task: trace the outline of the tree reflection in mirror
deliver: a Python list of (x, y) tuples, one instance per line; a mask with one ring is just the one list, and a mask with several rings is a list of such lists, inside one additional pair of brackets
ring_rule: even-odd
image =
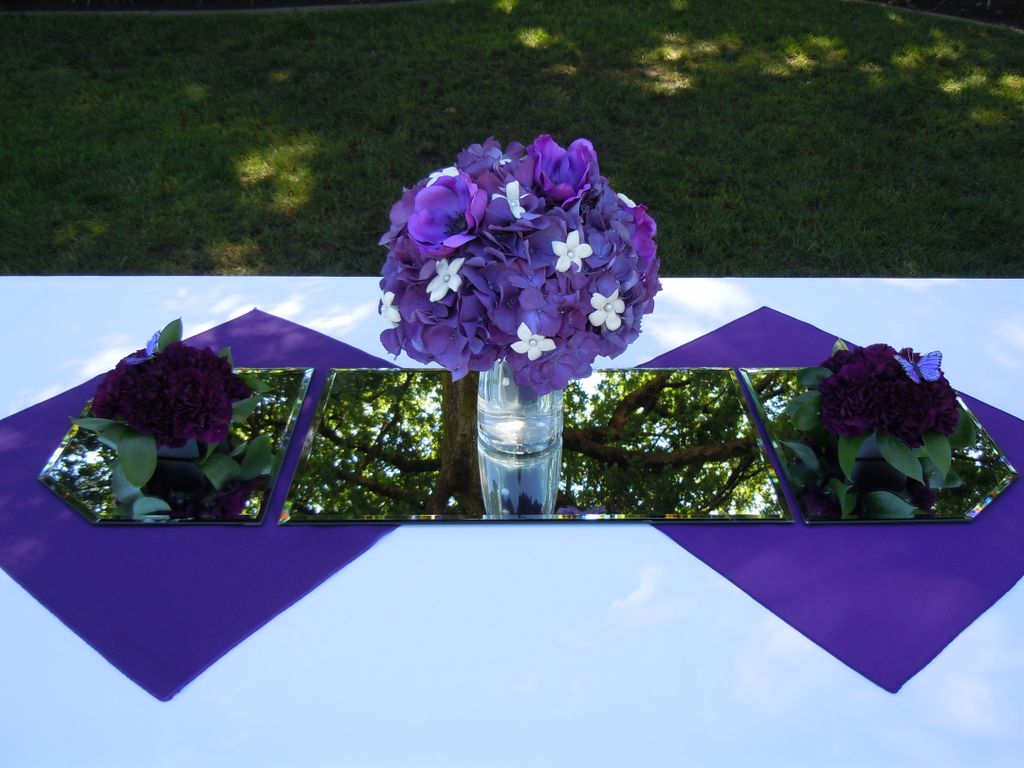
[(551, 467), (531, 470), (527, 498), (507, 505), (502, 514), (488, 516), (483, 503), (476, 437), (476, 375), (453, 382), (447, 372), (431, 370), (336, 369), (329, 375), (280, 523), (318, 523), (518, 520), (595, 521), (791, 521), (791, 516), (780, 499), (778, 481), (763, 450), (735, 372), (729, 369), (673, 369), (603, 370), (565, 389), (565, 419), (554, 511), (548, 515), (536, 515), (537, 478)]

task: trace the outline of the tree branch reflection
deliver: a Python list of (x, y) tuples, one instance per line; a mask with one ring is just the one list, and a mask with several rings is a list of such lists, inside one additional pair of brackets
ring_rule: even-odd
[[(626, 519), (780, 519), (785, 517), (732, 372), (722, 369), (605, 371), (567, 387), (558, 506), (602, 510)], [(477, 386), (475, 375), (454, 383), (446, 372), (345, 370), (334, 372), (320, 408), (316, 430), (292, 488), (290, 518), (296, 521), (443, 519), (482, 519), (484, 515), (476, 442)]]

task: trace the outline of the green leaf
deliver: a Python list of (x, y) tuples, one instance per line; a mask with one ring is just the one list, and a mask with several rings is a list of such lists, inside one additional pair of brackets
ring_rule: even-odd
[(181, 340), (183, 331), (182, 322), (179, 318), (168, 323), (160, 333), (157, 345), (157, 352), (163, 352), (170, 344)]
[(229, 455), (234, 458), (235, 458), (244, 454), (248, 444), (247, 442), (241, 442), (232, 449)]
[(898, 496), (888, 491), (874, 491), (864, 495), (864, 502), (868, 517), (875, 519), (912, 519), (917, 511), (917, 508)]
[(820, 413), (816, 410), (807, 409), (799, 413), (798, 418), (794, 421), (794, 425), (801, 431), (809, 434), (821, 426), (821, 422)]
[(220, 490), (240, 474), (241, 468), (237, 461), (223, 454), (213, 453), (206, 461), (201, 464), (201, 469), (216, 490)]
[(236, 401), (232, 404), (232, 421), (238, 423), (245, 422), (251, 415), (258, 404), (260, 399), (256, 394), (242, 400)]
[(248, 480), (265, 474), (269, 474), (272, 466), (274, 457), (269, 436), (261, 434), (249, 441), (242, 463), (239, 478), (243, 480)]
[(790, 414), (816, 402), (820, 403), (820, 393), (813, 391), (808, 391), (794, 397), (788, 401), (784, 409), (784, 413)]
[(233, 356), (232, 354), (231, 347), (227, 346), (220, 349), (217, 353), (219, 357), (226, 359), (230, 366), (234, 366)]
[(837, 339), (833, 346), (832, 351), (833, 356), (837, 351), (848, 351), (849, 348), (845, 342), (841, 339)]
[(935, 489), (944, 487), (946, 473), (941, 472), (926, 454), (921, 460), (924, 476), (925, 484), (929, 487)]
[(951, 448), (949, 439), (945, 436), (933, 431), (928, 431), (923, 436), (924, 447), (927, 455), (935, 465), (940, 472), (944, 475), (948, 472), (951, 466)]
[(796, 489), (801, 491), (805, 489), (808, 483), (809, 477), (809, 473), (805, 473), (801, 474), (793, 474), (790, 479), (792, 486)]
[(197, 458), (200, 464), (204, 462), (212, 455), (218, 445), (214, 443), (201, 443), (204, 447), (201, 456)]
[(902, 441), (886, 433), (878, 432), (876, 438), (879, 451), (888, 463), (903, 474), (923, 483), (923, 476), (921, 462), (914, 456), (914, 452)]
[(796, 442), (782, 441), (782, 444), (789, 448), (800, 460), (805, 465), (810, 469), (815, 472), (820, 470), (820, 464), (818, 458), (812, 449), (808, 446), (802, 443)]
[(792, 486), (802, 489), (809, 483), (816, 483), (818, 479), (818, 473), (811, 471), (804, 463), (797, 461), (793, 461), (787, 456), (779, 455), (784, 464), (787, 478)]
[(858, 502), (858, 494), (849, 491), (844, 497), (841, 503), (842, 515), (844, 519), (852, 518)]
[(945, 475), (945, 476), (940, 487), (944, 489), (951, 489), (960, 487), (963, 483), (963, 481), (959, 474), (956, 471), (952, 470)]
[(120, 461), (115, 461), (112, 466), (111, 477), (111, 489), (116, 499), (122, 503), (129, 504), (135, 500), (141, 493), (141, 488), (129, 482), (125, 476)]
[(952, 450), (962, 449), (975, 444), (977, 439), (977, 435), (974, 420), (963, 408), (960, 408), (958, 424), (953, 435), (949, 437), (950, 446)]
[(815, 408), (805, 408), (791, 419), (795, 427), (803, 432), (811, 432), (821, 425), (820, 411)]
[(122, 424), (116, 424), (97, 434), (98, 438), (101, 443), (115, 450), (118, 450), (119, 441), (126, 432), (130, 431), (128, 427)]
[(867, 434), (854, 437), (849, 437), (844, 435), (840, 435), (838, 441), (838, 459), (842, 470), (847, 478), (851, 478), (857, 454), (863, 442), (868, 436)]
[(83, 429), (98, 433), (102, 432), (106, 430), (117, 423), (113, 420), (93, 417), (72, 418), (72, 423)]
[(245, 375), (238, 374), (250, 389), (255, 393), (264, 393), (270, 390), (270, 385), (255, 376)]
[(140, 495), (132, 504), (132, 517), (137, 518), (142, 517), (162, 512), (167, 512), (171, 511), (170, 505), (164, 500), (158, 497)]
[(118, 456), (127, 480), (134, 485), (142, 487), (150, 480), (156, 468), (157, 458), (156, 446), (154, 438), (148, 435), (142, 435), (132, 430), (125, 430), (117, 445)]
[(850, 518), (856, 506), (857, 500), (857, 494), (851, 491), (853, 487), (836, 478), (829, 480), (828, 486), (834, 493), (841, 507), (843, 519)]
[(811, 431), (820, 425), (820, 405), (821, 397), (819, 392), (811, 390), (794, 398), (787, 404), (785, 411), (789, 416), (791, 422), (798, 429), (805, 432)]
[(826, 368), (820, 367), (808, 367), (800, 370), (797, 375), (798, 380), (801, 385), (811, 388), (817, 388), (821, 382), (832, 375), (832, 371)]

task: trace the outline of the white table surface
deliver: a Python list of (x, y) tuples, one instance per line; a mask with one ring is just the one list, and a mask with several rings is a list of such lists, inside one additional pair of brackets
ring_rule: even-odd
[[(1024, 766), (1024, 587), (1017, 585), (896, 695), (885, 692), (816, 646), (658, 532), (645, 525), (587, 526), (422, 526), (401, 528), (221, 659), (169, 703), (161, 703), (127, 680), (0, 570), (0, 766), (473, 766), (966, 766)], [(168, 320), (182, 315), (187, 336), (258, 307), (380, 355), (376, 278), (187, 277), (97, 278), (0, 277), (0, 321), (6, 364), (0, 383), (0, 418), (106, 370)], [(765, 304), (859, 343), (882, 341), (945, 353), (944, 369), (956, 388), (1024, 417), (1024, 281), (669, 279), (641, 338), (614, 365), (636, 365)]]

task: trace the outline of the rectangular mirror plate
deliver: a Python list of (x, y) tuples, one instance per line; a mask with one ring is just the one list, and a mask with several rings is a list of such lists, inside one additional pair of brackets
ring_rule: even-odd
[[(456, 398), (444, 384), (446, 372), (434, 370), (336, 369), (329, 374), (280, 522), (284, 524), (367, 522), (496, 522), (501, 520), (668, 522), (787, 522), (793, 519), (781, 499), (778, 481), (761, 443), (735, 371), (728, 369), (641, 369), (597, 371), (586, 380), (572, 382), (566, 390), (562, 451), (522, 457), (496, 455), (478, 456), (474, 408), (455, 409)], [(508, 486), (494, 491), (528, 499), (538, 494), (555, 473), (561, 478), (553, 516), (524, 515), (487, 517), (480, 488), (481, 466), (486, 477), (501, 474)], [(445, 442), (445, 419), (464, 428), (447, 430), (467, 437)]]

